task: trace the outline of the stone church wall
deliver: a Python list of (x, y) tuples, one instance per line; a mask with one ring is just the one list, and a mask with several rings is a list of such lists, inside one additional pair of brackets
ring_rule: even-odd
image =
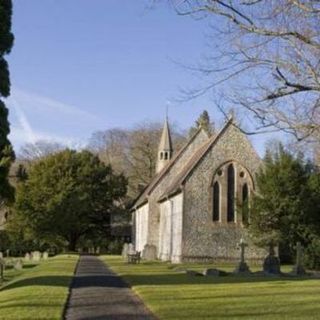
[(148, 199), (149, 203), (149, 221), (148, 244), (155, 245), (158, 249), (159, 243), (159, 236), (160, 214), (160, 208), (158, 200), (175, 178), (190, 158), (199, 147), (209, 139), (207, 135), (202, 129), (195, 138), (186, 149), (180, 157), (165, 176), (162, 181), (158, 184), (150, 195)]
[(142, 251), (147, 243), (148, 227), (148, 219), (149, 205), (145, 204), (137, 210), (136, 209), (135, 216), (135, 224), (134, 222), (135, 228), (135, 239), (134, 241), (136, 250), (142, 252)]
[[(194, 169), (192, 173), (186, 182), (184, 190), (186, 196), (184, 201), (183, 244), (183, 259), (188, 260), (209, 259), (213, 258), (217, 260), (239, 260), (239, 251), (236, 247), (242, 236), (247, 241), (249, 241), (246, 229), (241, 222), (241, 216), (236, 214), (236, 222), (227, 222), (225, 218), (214, 222), (212, 218), (212, 182), (214, 174), (219, 167), (223, 164), (230, 161), (238, 163), (249, 171), (253, 177), (261, 164), (261, 161), (245, 135), (232, 125), (230, 125), (211, 149), (207, 153)], [(265, 255), (265, 251), (250, 244), (246, 252), (246, 258), (254, 260), (259, 260)], [(226, 211), (223, 207), (220, 214), (226, 216)]]
[(171, 261), (177, 263), (181, 261), (181, 257), (182, 251), (181, 252), (182, 238), (182, 225), (183, 203), (183, 194), (181, 193), (165, 201), (160, 204), (160, 218), (159, 247), (159, 259), (165, 261)]

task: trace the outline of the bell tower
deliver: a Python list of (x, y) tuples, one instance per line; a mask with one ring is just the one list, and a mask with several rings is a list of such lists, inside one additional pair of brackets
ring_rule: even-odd
[(172, 157), (173, 152), (172, 145), (170, 130), (168, 122), (168, 118), (166, 116), (166, 119), (164, 123), (164, 125), (158, 150), (158, 156), (156, 169), (156, 173), (160, 172), (163, 168), (170, 160)]

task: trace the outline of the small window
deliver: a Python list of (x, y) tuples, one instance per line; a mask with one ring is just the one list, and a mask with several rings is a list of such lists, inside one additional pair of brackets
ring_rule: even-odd
[(165, 152), (165, 160), (169, 159), (168, 158), (168, 154), (169, 153)]
[(220, 217), (220, 187), (218, 182), (215, 182), (213, 188), (213, 221), (219, 221)]
[(163, 160), (163, 152), (161, 152), (160, 155), (160, 159)]

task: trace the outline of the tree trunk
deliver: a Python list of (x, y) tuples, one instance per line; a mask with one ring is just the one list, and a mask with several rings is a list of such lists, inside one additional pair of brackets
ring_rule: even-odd
[(75, 234), (71, 234), (69, 238), (69, 242), (68, 249), (70, 251), (76, 251), (76, 247), (79, 237), (79, 236)]

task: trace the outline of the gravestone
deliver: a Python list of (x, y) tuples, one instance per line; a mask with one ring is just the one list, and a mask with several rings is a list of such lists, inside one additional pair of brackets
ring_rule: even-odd
[(245, 249), (247, 246), (247, 245), (243, 239), (241, 238), (239, 245), (240, 251), (241, 251), (240, 256), (240, 260), (239, 264), (236, 268), (234, 272), (235, 273), (250, 273), (250, 270), (246, 262), (245, 261)]
[(147, 244), (144, 247), (142, 254), (142, 258), (146, 260), (156, 260), (157, 256), (157, 250), (156, 246)]
[(30, 261), (31, 259), (31, 257), (29, 253), (26, 253), (24, 258), (26, 261)]
[(122, 255), (123, 259), (127, 259), (128, 249), (129, 251), (129, 245), (128, 243), (124, 243), (122, 250)]
[(133, 244), (131, 243), (129, 243), (128, 248), (128, 254), (134, 254), (135, 253), (135, 249)]
[(303, 249), (300, 242), (297, 242), (296, 247), (296, 263), (294, 267), (293, 268), (292, 273), (296, 275), (302, 275), (306, 274), (305, 270), (303, 266)]
[(49, 255), (48, 256), (48, 252), (46, 251), (42, 253), (42, 258), (43, 260), (47, 260)]
[(280, 262), (279, 258), (275, 256), (274, 246), (271, 244), (270, 244), (269, 248), (269, 252), (268, 256), (265, 259), (263, 265), (263, 271), (267, 274), (281, 274), (280, 267)]
[(0, 259), (3, 259), (3, 252), (0, 251)]
[(32, 260), (37, 262), (40, 261), (41, 257), (41, 253), (38, 251), (33, 251), (32, 254)]
[(17, 270), (22, 270), (23, 268), (23, 264), (21, 259), (17, 259), (19, 260), (15, 260), (13, 264), (14, 269)]

